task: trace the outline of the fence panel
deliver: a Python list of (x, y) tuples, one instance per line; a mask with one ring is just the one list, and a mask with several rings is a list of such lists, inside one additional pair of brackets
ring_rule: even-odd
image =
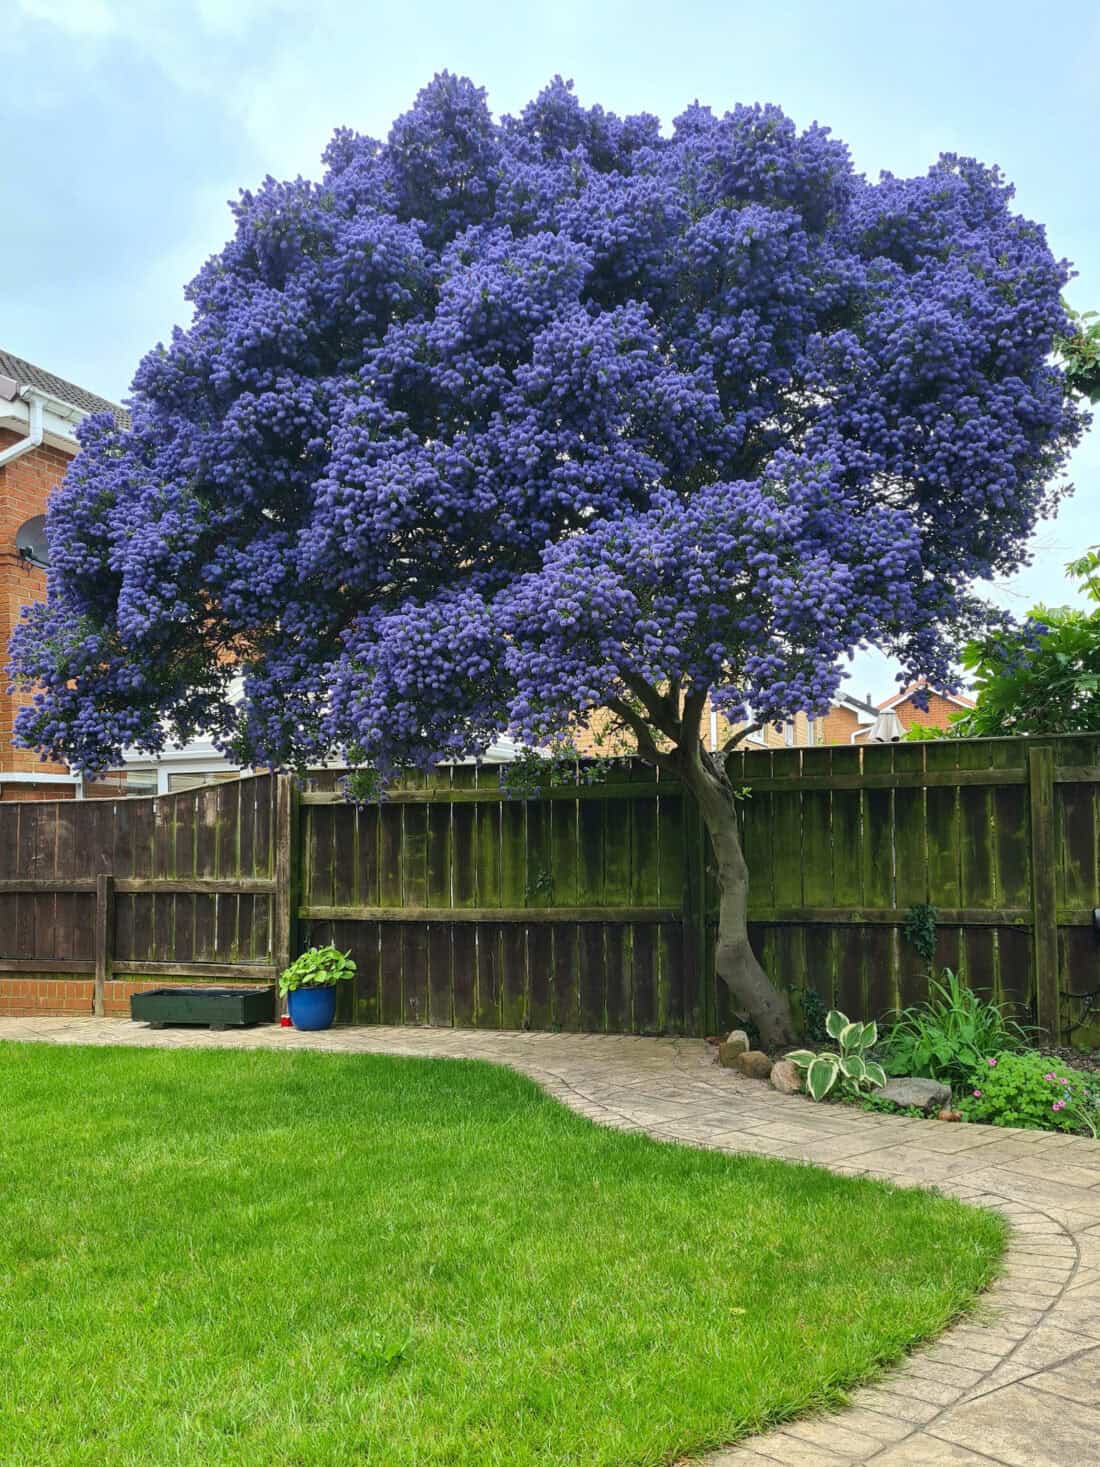
[(0, 974), (76, 975), (94, 980), (97, 1011), (102, 1011), (103, 985), (112, 978), (155, 978), (160, 975), (269, 980), (273, 973), (272, 922), (276, 888), (272, 863), (275, 777), (258, 777), (156, 798), (83, 801), (0, 802)]
[[(341, 799), (334, 774), (315, 777), (301, 797), (302, 900), (298, 910), (301, 944), (335, 942), (354, 956), (359, 971), (350, 1007), (357, 1020), (629, 1032), (700, 1032), (707, 1005), (703, 960), (685, 977), (685, 878), (681, 799), (674, 785), (667, 795), (651, 770), (625, 764), (600, 785), (562, 784), (529, 799), (508, 798), (495, 767), (458, 766), (404, 782), (379, 806), (358, 809)], [(706, 925), (691, 919), (694, 943)], [(364, 831), (372, 854), (364, 863)]]

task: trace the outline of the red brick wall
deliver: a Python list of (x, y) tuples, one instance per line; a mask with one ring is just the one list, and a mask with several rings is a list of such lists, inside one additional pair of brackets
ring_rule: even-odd
[(822, 731), (822, 742), (829, 745), (844, 745), (851, 743), (851, 735), (860, 725), (856, 711), (844, 705), (833, 705), (820, 724)]
[(971, 699), (965, 699), (963, 707), (935, 692), (928, 692), (928, 709), (917, 708), (910, 697), (895, 705), (893, 710), (897, 715), (900, 722), (905, 730), (917, 724), (943, 730), (950, 728), (952, 716), (964, 711), (964, 707), (973, 706)]
[[(0, 979), (0, 1017), (85, 1016), (93, 1012), (93, 980), (89, 977), (3, 975)], [(174, 980), (165, 978), (133, 981), (109, 980), (105, 988), (105, 1009), (108, 1017), (129, 1017), (131, 995), (172, 984)], [(247, 986), (235, 982), (233, 986)]]
[[(23, 561), (16, 550), (16, 532), (25, 521), (45, 512), (48, 495), (62, 479), (71, 456), (45, 444), (0, 468), (0, 666), (6, 666), (8, 642), (25, 603), (45, 598), (46, 572)], [(68, 773), (64, 765), (42, 763), (33, 751), (13, 749), (11, 741), (15, 710), (27, 698), (8, 695), (6, 678), (0, 678), (0, 799), (72, 798), (72, 789), (60, 786), (3, 785), (3, 771)], [(19, 440), (19, 434), (0, 429), (0, 450)]]
[[(5, 976), (0, 979), (0, 1017), (24, 1017), (54, 1015), (91, 1015), (93, 1007), (93, 982), (91, 978)], [(105, 992), (105, 1007), (108, 1015), (129, 1016), (129, 999), (133, 993), (161, 986), (164, 980), (137, 982), (114, 980), (107, 982)]]

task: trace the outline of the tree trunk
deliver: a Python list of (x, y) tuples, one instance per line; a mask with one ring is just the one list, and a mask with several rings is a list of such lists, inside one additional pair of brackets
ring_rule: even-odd
[(788, 998), (774, 987), (752, 951), (747, 934), (748, 871), (739, 836), (734, 795), (722, 761), (698, 745), (682, 751), (681, 778), (696, 800), (717, 861), (720, 899), (716, 954), (716, 970), (731, 992), (739, 1010), (752, 1017), (760, 1032), (762, 1042), (770, 1051), (794, 1044), (795, 1036)]

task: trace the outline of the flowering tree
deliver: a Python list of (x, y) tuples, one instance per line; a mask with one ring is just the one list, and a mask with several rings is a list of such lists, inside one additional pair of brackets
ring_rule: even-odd
[(643, 758), (676, 773), (700, 804), (721, 876), (718, 970), (770, 1042), (789, 1036), (788, 1006), (757, 965), (746, 937), (746, 873), (725, 762), (699, 741), (706, 698), (744, 727), (824, 708), (836, 690), (845, 653), (871, 642), (899, 657), (908, 675), (948, 683), (951, 647), (984, 623), (969, 584), (1014, 568), (1080, 423), (1049, 352), (1071, 330), (1058, 294), (1069, 272), (1052, 258), (1041, 229), (1011, 212), (1011, 192), (996, 171), (950, 155), (919, 179), (866, 182), (825, 128), (797, 129), (776, 107), (742, 106), (721, 117), (695, 104), (663, 135), (656, 118), (585, 110), (557, 80), (518, 116), (493, 121), (481, 89), (444, 73), (380, 142), (338, 131), (326, 154), (323, 182), (265, 183), (235, 204), (236, 235), (189, 287), (195, 320), (143, 360), (135, 379), (131, 427), (89, 419), (80, 453), (50, 508), (51, 594), (15, 635), (14, 669), (40, 691), (19, 722), (20, 739), (90, 771), (108, 766), (126, 743), (154, 750), (201, 727), (242, 760), (286, 766), (341, 753), (378, 770), (478, 751), (503, 730), (542, 743), (604, 706), (633, 737)]

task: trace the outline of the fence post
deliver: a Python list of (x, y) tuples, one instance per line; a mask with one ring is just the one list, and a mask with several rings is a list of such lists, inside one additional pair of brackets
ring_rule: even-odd
[(114, 879), (112, 875), (101, 873), (96, 875), (96, 898), (94, 944), (94, 955), (93, 1010), (96, 1017), (105, 1016), (105, 987), (112, 974), (112, 947)]
[(1055, 1043), (1061, 1042), (1061, 1028), (1056, 877), (1056, 838), (1054, 796), (1054, 750), (1047, 745), (1027, 748), (1029, 803), (1035, 999), (1038, 1023)]
[(276, 979), (293, 960), (295, 952), (297, 906), (299, 901), (298, 880), (299, 809), (297, 780), (293, 774), (279, 772), (275, 777), (275, 805), (273, 959), (276, 970)]
[(684, 868), (684, 881), (682, 897), (682, 959), (684, 967), (685, 1025), (694, 1025), (696, 1033), (710, 1034), (715, 1026), (715, 976), (708, 968), (708, 928), (706, 862), (707, 836), (697, 804), (691, 792), (684, 788), (680, 799)]

